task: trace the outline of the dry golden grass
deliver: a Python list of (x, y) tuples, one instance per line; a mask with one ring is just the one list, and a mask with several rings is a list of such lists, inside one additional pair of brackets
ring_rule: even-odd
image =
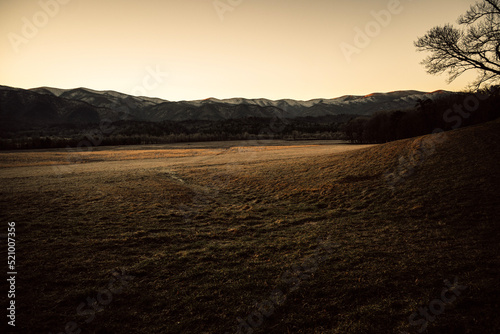
[[(156, 156), (148, 150), (104, 149), (90, 153), (85, 163), (49, 166), (42, 165), (57, 158), (45, 156), (61, 152), (20, 152), (18, 158), (0, 158), (6, 164), (29, 160), (34, 166), (6, 167), (0, 170), (1, 192), (0, 219), (18, 223), (19, 257), (19, 324), (23, 333), (60, 332), (72, 320), (86, 333), (236, 333), (237, 317), (245, 318), (255, 310), (254, 301), (266, 300), (274, 289), (280, 289), (287, 297), (256, 329), (254, 333), (394, 333), (417, 330), (408, 323), (409, 315), (439, 296), (445, 279), (452, 280), (456, 276), (469, 289), (429, 325), (429, 333), (496, 333), (500, 328), (498, 309), (500, 267), (498, 173), (500, 125), (498, 121), (480, 126), (451, 132), (392, 191), (384, 174), (398, 169), (400, 158), (409, 156), (426, 137), (367, 147), (344, 145), (247, 146), (236, 143), (222, 147), (194, 147), (192, 152), (181, 146), (150, 149), (164, 156)], [(124, 268), (135, 277), (131, 284), (89, 322), (75, 308), (107, 286), (111, 269)], [(316, 253), (320, 239), (328, 237), (339, 245), (295, 291), (281, 277)], [(100, 154), (104, 161), (91, 161)]]
[(170, 150), (134, 150), (112, 151), (69, 152), (62, 150), (58, 150), (46, 152), (4, 152), (0, 153), (0, 168), (13, 167), (42, 166), (63, 164), (64, 165), (79, 163), (85, 163), (101, 161), (115, 161), (132, 160), (155, 159), (159, 159), (179, 157), (190, 157), (202, 155), (215, 155), (220, 153), (220, 150), (204, 150), (200, 149)]
[[(118, 149), (107, 150), (102, 148), (98, 150), (88, 151), (79, 151), (75, 149), (57, 149), (40, 152), (34, 151), (0, 152), (0, 168), (63, 165), (77, 164), (95, 162), (134, 160), (159, 159), (189, 157), (210, 157), (225, 154), (254, 154), (260, 152), (289, 150), (308, 148), (319, 148), (338, 151), (339, 152), (350, 150), (354, 148), (366, 147), (369, 145), (335, 145), (335, 147), (322, 145), (297, 145), (275, 146), (234, 146), (226, 148), (217, 148), (217, 143), (213, 143), (211, 148), (168, 148), (168, 147), (161, 149), (150, 149), (146, 150), (137, 148), (129, 149), (125, 147)], [(236, 142), (235, 144), (244, 144), (244, 142)]]

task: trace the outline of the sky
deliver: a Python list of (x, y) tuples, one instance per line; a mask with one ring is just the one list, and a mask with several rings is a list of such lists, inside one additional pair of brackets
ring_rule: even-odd
[(157, 97), (172, 101), (235, 97), (304, 100), (404, 90), (434, 91), (441, 89), (456, 91), (463, 90), (475, 77), (474, 73), (468, 74), (447, 85), (447, 75), (434, 76), (428, 74), (420, 63), (427, 55), (416, 51), (413, 42), (434, 26), (452, 23), (473, 4), (473, 0), (142, 0), (0, 0), (0, 84), (27, 89), (44, 86), (63, 88), (85, 87), (97, 90), (113, 90), (129, 94)]

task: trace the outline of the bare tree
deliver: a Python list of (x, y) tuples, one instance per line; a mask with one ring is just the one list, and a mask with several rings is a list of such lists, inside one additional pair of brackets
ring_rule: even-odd
[(449, 24), (432, 28), (425, 36), (418, 38), (415, 44), (418, 51), (426, 51), (432, 54), (422, 61), (429, 74), (439, 74), (448, 72), (449, 77), (448, 82), (450, 83), (465, 72), (472, 70), (479, 71), (479, 76), (471, 85), (477, 89), (484, 85), (497, 83), (500, 78), (500, 0), (481, 0), (470, 7), (468, 11), (458, 19), (458, 24), (462, 27), (456, 28)]

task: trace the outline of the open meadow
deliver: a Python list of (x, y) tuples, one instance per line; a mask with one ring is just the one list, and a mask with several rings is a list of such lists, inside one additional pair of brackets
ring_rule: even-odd
[[(498, 333), (500, 329), (499, 304), (500, 290), (499, 201), (500, 121), (449, 132), (437, 139), (432, 135), (379, 145), (352, 145), (339, 142), (278, 142), (268, 141), (178, 144), (141, 147), (100, 147), (88, 153), (62, 150), (0, 152), (0, 216), (3, 223), (2, 239), (6, 238), (6, 223), (16, 221), (17, 323), (21, 333), (409, 333)], [(1, 247), (2, 259), (7, 257), (6, 247)]]

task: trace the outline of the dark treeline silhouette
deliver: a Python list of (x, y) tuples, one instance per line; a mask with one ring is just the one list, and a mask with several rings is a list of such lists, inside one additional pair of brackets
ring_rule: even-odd
[(292, 119), (251, 117), (240, 119), (233, 119), (218, 121), (185, 121), (177, 122), (173, 121), (155, 122), (133, 121), (119, 121), (106, 125), (104, 131), (98, 123), (90, 123), (85, 125), (65, 124), (60, 124), (56, 126), (33, 128), (22, 130), (0, 130), (0, 150), (55, 148), (97, 146), (136, 145), (159, 144), (182, 142), (218, 141), (237, 140), (266, 139), (301, 140), (321, 140), (342, 139), (343, 135), (340, 131), (341, 126), (354, 117), (350, 115), (334, 115), (336, 116), (313, 117), (305, 117)]
[(102, 131), (98, 123), (78, 124), (64, 124), (19, 130), (10, 130), (6, 127), (0, 127), (0, 150), (63, 148), (70, 147), (162, 144), (181, 142), (191, 142), (266, 139), (299, 140), (348, 140), (354, 143), (381, 143), (428, 134), (440, 129), (446, 131), (493, 120), (500, 116), (500, 86), (494, 87), (474, 93), (451, 94), (435, 100), (421, 100), (412, 111), (381, 111), (369, 116), (335, 115), (319, 117), (304, 117), (291, 119), (254, 117), (214, 121), (173, 121), (151, 122), (124, 120), (115, 122), (106, 126), (106, 131)]
[(414, 110), (404, 111), (386, 111), (378, 112), (369, 117), (358, 117), (345, 124), (342, 129), (347, 139), (355, 143), (381, 143), (424, 135), (442, 130), (447, 131), (462, 127), (486, 122), (500, 117), (500, 90), (498, 86), (485, 90), (474, 93), (466, 93), (446, 96), (436, 100), (423, 100), (418, 103)]

